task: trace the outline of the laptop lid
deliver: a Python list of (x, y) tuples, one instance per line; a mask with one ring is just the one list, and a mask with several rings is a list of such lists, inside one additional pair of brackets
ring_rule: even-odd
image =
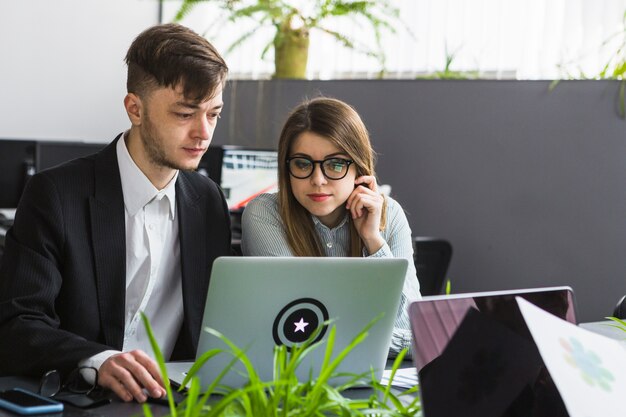
[[(355, 374), (368, 373), (372, 367), (379, 380), (384, 369), (408, 263), (406, 259), (267, 257), (223, 257), (217, 259), (213, 266), (204, 314), (202, 328), (212, 328), (222, 333), (246, 353), (262, 380), (271, 381), (273, 371), (273, 350), (276, 345), (283, 344), (288, 346), (305, 341), (318, 326), (330, 318), (336, 327), (333, 357), (348, 345), (365, 326), (382, 313), (383, 315), (369, 331), (369, 336), (348, 355), (337, 371)], [(227, 365), (233, 356), (222, 353), (210, 359), (199, 373), (202, 385), (206, 388)], [(325, 344), (308, 354), (299, 368), (299, 378), (306, 381), (311, 371), (316, 375), (323, 362)], [(247, 383), (243, 365), (238, 362), (222, 379), (221, 384), (235, 388)], [(226, 348), (225, 342), (203, 330), (200, 336), (197, 357), (210, 349)], [(324, 329), (319, 336), (323, 341), (329, 333)]]
[(573, 290), (569, 287), (556, 287), (471, 293), (443, 296), (429, 296), (410, 304), (409, 313), (415, 344), (414, 360), (418, 371), (441, 354), (470, 308), (475, 308), (512, 328), (529, 336), (528, 330), (515, 301), (515, 297), (519, 296), (559, 317), (572, 323), (576, 323)]
[(534, 415), (566, 416), (565, 410), (561, 399), (542, 361), (515, 299), (518, 296), (557, 316), (576, 324), (573, 290), (569, 287), (543, 288), (462, 294), (426, 297), (409, 305), (409, 313), (414, 339), (414, 359), (419, 374), (424, 414), (429, 417), (452, 415), (462, 411), (466, 415), (494, 416), (525, 415), (527, 411)]

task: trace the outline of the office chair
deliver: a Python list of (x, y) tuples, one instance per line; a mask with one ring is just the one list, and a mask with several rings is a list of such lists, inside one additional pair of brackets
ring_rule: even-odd
[(622, 319), (626, 319), (626, 295), (625, 295), (620, 298), (620, 299), (616, 305), (613, 312), (613, 317), (616, 317)]
[(442, 293), (447, 270), (452, 256), (452, 245), (445, 239), (429, 237), (413, 237), (414, 251), (414, 261), (418, 279), (420, 283), (420, 291), (423, 296), (433, 295), (437, 295)]

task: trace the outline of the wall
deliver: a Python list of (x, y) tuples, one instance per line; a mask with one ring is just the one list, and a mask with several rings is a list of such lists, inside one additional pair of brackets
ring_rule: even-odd
[(274, 147), (287, 112), (304, 97), (323, 94), (343, 99), (357, 107), (370, 131), (374, 147), (379, 152), (378, 173), (381, 181), (392, 185), (392, 195), (400, 201), (407, 212), (414, 235), (445, 237), (452, 242), (454, 252), (449, 274), (454, 292), (560, 285), (571, 285), (575, 290), (581, 321), (599, 320), (611, 314), (613, 306), (626, 290), (626, 123), (616, 115), (618, 84), (614, 82), (586, 81), (562, 82), (550, 93), (548, 81), (284, 81), (240, 81), (231, 83), (225, 96), (226, 108), (214, 140), (218, 143)]
[(26, 0), (1, 0), (0, 6), (0, 137), (24, 139), (68, 139), (107, 142), (128, 125), (128, 120), (122, 106), (125, 90), (125, 74), (124, 55), (135, 36), (142, 30), (158, 21), (158, 0)]

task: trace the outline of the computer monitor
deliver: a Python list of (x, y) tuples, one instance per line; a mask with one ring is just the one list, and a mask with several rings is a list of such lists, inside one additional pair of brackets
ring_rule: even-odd
[(242, 210), (248, 202), (261, 193), (277, 191), (278, 158), (276, 150), (258, 149), (245, 147), (224, 145), (212, 145), (203, 158), (198, 170), (211, 178), (220, 185), (224, 192), (229, 209), (234, 212)]
[(0, 139), (0, 208), (5, 208), (12, 209), (17, 207), (20, 198), (24, 187), (27, 181), (35, 172), (35, 156), (36, 142), (29, 140), (18, 140)]
[(98, 152), (105, 147), (107, 143), (72, 142), (70, 141), (41, 141), (37, 143), (36, 162), (37, 171), (41, 171), (69, 161), (78, 158)]
[(216, 184), (221, 184), (221, 177), (223, 153), (223, 145), (211, 145), (203, 156), (199, 164), (197, 171), (201, 174), (211, 178)]

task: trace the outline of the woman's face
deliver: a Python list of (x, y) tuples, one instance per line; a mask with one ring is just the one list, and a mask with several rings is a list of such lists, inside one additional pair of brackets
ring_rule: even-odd
[[(338, 180), (332, 180), (325, 177), (322, 172), (320, 165), (316, 162), (313, 166), (313, 172), (310, 177), (302, 179), (297, 178), (290, 174), (290, 184), (295, 198), (307, 211), (319, 218), (322, 223), (328, 227), (335, 227), (341, 220), (346, 212), (345, 203), (355, 187), (354, 183), (356, 178), (356, 168), (354, 164), (348, 165), (346, 177)], [(293, 142), (288, 158), (302, 157), (317, 161), (333, 158), (351, 160), (348, 154), (336, 146), (329, 140), (324, 137), (311, 132), (303, 132)]]

